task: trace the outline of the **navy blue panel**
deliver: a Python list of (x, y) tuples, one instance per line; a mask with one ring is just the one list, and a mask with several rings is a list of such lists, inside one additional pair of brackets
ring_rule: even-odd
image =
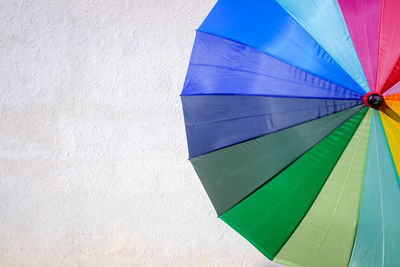
[(363, 103), (362, 100), (313, 99), (303, 98), (286, 98), (255, 96), (233, 95), (199, 95), (195, 96), (182, 96), (183, 106), (190, 159), (194, 157), (240, 142), (264, 135), (292, 126), (340, 111)]
[[(219, 0), (199, 29), (201, 31), (224, 37), (250, 46), (290, 64), (330, 81), (363, 94), (365, 92), (328, 54), (307, 31), (302, 28), (279, 4), (272, 0)], [(327, 29), (328, 32), (335, 29)]]
[(196, 38), (182, 95), (209, 94), (238, 94), (301, 97), (348, 99), (362, 99), (362, 95), (336, 84), (329, 82), (311, 74), (274, 58), (259, 51), (242, 44), (202, 32), (197, 32)]

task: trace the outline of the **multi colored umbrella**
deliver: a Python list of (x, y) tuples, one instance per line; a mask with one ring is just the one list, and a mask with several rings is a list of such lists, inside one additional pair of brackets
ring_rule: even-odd
[(269, 259), (290, 266), (400, 266), (400, 191), (398, 171), (400, 167), (400, 63), (400, 2), (396, 0), (219, 0), (198, 30), (181, 98), (183, 105), (190, 159), (219, 217), (249, 241)]

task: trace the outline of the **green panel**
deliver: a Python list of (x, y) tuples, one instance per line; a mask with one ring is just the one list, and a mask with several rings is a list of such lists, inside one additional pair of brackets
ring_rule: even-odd
[(213, 152), (191, 159), (193, 165), (216, 210), (218, 215), (221, 215), (246, 197), (273, 177), (342, 124), (342, 123), (361, 110), (364, 106), (358, 106), (353, 108), (321, 118), (271, 134)]
[(367, 108), (364, 109), (352, 117), (336, 130), (287, 168), (274, 179), (224, 214), (220, 218), (247, 239), (267, 257), (273, 259), (301, 221), (309, 209), (356, 130), (367, 111)]
[(361, 199), (367, 153), (372, 111), (369, 111), (363, 120), (329, 177), (312, 206), (296, 230), (274, 259), (274, 261), (292, 267), (296, 266), (315, 267), (334, 267), (347, 266), (349, 262), (351, 254), (358, 222), (358, 217)]

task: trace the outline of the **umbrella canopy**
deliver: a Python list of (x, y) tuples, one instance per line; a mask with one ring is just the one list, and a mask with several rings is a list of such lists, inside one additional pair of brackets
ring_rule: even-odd
[(400, 3), (396, 0), (326, 0), (322, 1), (300, 0), (219, 0), (198, 30), (181, 98), (183, 106), (190, 160), (220, 218), (249, 241), (269, 259), (291, 266), (400, 266), (400, 184), (398, 172), (400, 163)]

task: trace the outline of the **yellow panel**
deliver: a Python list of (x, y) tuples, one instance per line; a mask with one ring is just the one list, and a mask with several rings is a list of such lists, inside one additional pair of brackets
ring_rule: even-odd
[(399, 173), (400, 167), (400, 101), (386, 100), (386, 107), (380, 108), (380, 112), (381, 118), (385, 131), (389, 144), (391, 151), (396, 167)]

